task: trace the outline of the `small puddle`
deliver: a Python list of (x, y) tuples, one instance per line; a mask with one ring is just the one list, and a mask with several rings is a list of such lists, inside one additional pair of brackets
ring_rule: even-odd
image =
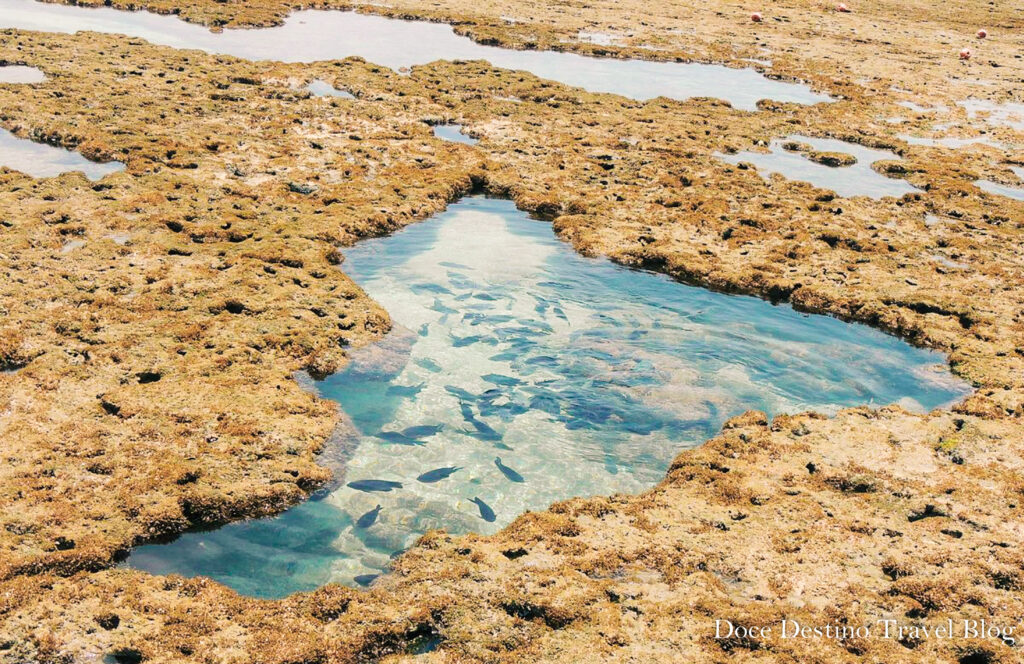
[(354, 352), (346, 369), (316, 385), (321, 395), (338, 401), (357, 431), (337, 445), (348, 457), (338, 484), (277, 517), (231, 524), (213, 531), (184, 534), (174, 542), (135, 548), (126, 565), (160, 574), (206, 575), (250, 596), (279, 597), (332, 582), (366, 586), (427, 530), (493, 533), (527, 510), (540, 510), (569, 497), (643, 491), (660, 481), (676, 454), (716, 435), (725, 419), (753, 408), (776, 414), (814, 410), (831, 413), (844, 406), (897, 403), (920, 411), (954, 402), (970, 390), (948, 372), (941, 354), (916, 348), (873, 329), (824, 316), (807, 315), (751, 297), (720, 294), (578, 254), (554, 236), (548, 223), (532, 220), (509, 201), (472, 197), (453, 205), (433, 219), (346, 250), (345, 271), (390, 312), (396, 327), (382, 342)]
[[(842, 197), (865, 196), (878, 199), (887, 196), (899, 196), (919, 190), (905, 180), (889, 178), (874, 171), (871, 167), (872, 163), (883, 160), (900, 160), (899, 155), (890, 151), (868, 148), (860, 145), (839, 140), (793, 135), (783, 139), (771, 140), (769, 153), (742, 151), (732, 155), (716, 153), (717, 157), (730, 164), (745, 162), (753, 163), (766, 180), (773, 173), (778, 173), (790, 179), (808, 182), (815, 186), (831, 190)], [(818, 152), (838, 153), (855, 157), (856, 163), (846, 166), (827, 166), (811, 160), (805, 151), (791, 151), (784, 148), (787, 143), (803, 143)]]
[(0, 128), (0, 167), (6, 167), (36, 177), (52, 177), (66, 172), (81, 171), (91, 180), (98, 180), (110, 173), (124, 170), (124, 164), (117, 161), (102, 163), (91, 161), (75, 151), (36, 142), (18, 137), (6, 130)]
[(322, 80), (318, 79), (310, 83), (305, 89), (315, 96), (324, 96), (341, 98), (346, 99), (355, 99), (356, 97), (349, 92), (343, 90), (339, 90), (330, 84)]
[(46, 78), (45, 74), (40, 70), (34, 67), (19, 65), (0, 65), (0, 83), (28, 84), (44, 82)]
[(552, 51), (523, 51), (482, 45), (455, 33), (450, 25), (418, 21), (408, 21), (335, 10), (304, 10), (291, 13), (282, 26), (256, 29), (225, 30), (220, 34), (173, 17), (142, 11), (131, 12), (109, 8), (90, 8), (42, 3), (31, 0), (0, 0), (0, 27), (57, 32), (93, 31), (122, 34), (177, 48), (192, 48), (254, 60), (276, 60), (286, 62), (308, 62), (360, 56), (371, 62), (397, 70), (438, 60), (486, 60), (498, 68), (529, 71), (537, 76), (595, 92), (612, 93), (643, 100), (661, 96), (677, 99), (705, 96), (725, 99), (738, 109), (755, 110), (758, 99), (807, 104), (830, 101), (830, 96), (813, 92), (807, 85), (772, 80), (752, 69), (736, 69), (718, 65), (640, 61), (592, 57)]
[(433, 134), (437, 137), (446, 141), (462, 143), (470, 145), (476, 145), (480, 141), (464, 133), (462, 125), (456, 124), (449, 124), (447, 125), (435, 125), (433, 128)]
[(1024, 132), (1024, 103), (1007, 102), (1001, 104), (983, 100), (970, 99), (958, 103), (967, 113), (969, 119), (981, 118), (990, 125), (1009, 127)]
[(1014, 199), (1024, 201), (1024, 188), (1018, 187), (1014, 187), (997, 183), (989, 180), (978, 180), (973, 183), (981, 189), (989, 193)]

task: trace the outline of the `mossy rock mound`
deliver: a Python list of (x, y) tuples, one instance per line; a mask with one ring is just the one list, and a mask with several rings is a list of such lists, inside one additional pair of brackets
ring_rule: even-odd
[(852, 155), (838, 152), (822, 151), (812, 151), (807, 153), (807, 158), (814, 162), (830, 167), (848, 167), (857, 163), (857, 158)]

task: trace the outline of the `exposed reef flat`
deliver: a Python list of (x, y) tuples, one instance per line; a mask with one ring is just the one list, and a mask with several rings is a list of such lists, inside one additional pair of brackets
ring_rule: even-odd
[[(755, 34), (738, 8), (685, 8), (675, 25), (707, 25), (707, 36), (665, 32), (661, 48), (727, 60), (753, 56), (756, 33), (780, 73), (806, 76), (844, 100), (812, 107), (767, 103), (754, 115), (709, 100), (640, 102), (592, 94), (474, 63), (428, 65), (403, 76), (359, 61), (306, 65), (256, 64), (105, 36), (0, 32), (0, 59), (41, 68), (45, 83), (0, 87), (0, 125), (18, 135), (76, 148), (92, 159), (124, 161), (128, 168), (94, 183), (74, 173), (44, 180), (0, 172), (0, 368), (19, 370), (0, 375), (0, 506), (0, 656), (12, 662), (85, 660), (113, 653), (155, 661), (360, 661), (441, 641), (426, 661), (714, 661), (728, 655), (770, 661), (960, 661), (1015, 661), (1016, 651), (996, 640), (716, 641), (710, 637), (716, 615), (754, 624), (786, 617), (819, 624), (897, 616), (928, 624), (951, 618), (1020, 616), (1024, 335), (1020, 245), (1024, 203), (981, 193), (970, 183), (981, 178), (1007, 182), (1006, 166), (1024, 164), (1014, 148), (962, 151), (905, 145), (894, 133), (928, 129), (936, 117), (897, 105), (907, 99), (947, 107), (940, 120), (1013, 146), (1023, 139), (1012, 127), (987, 125), (955, 104), (975, 91), (1005, 102), (1021, 76), (1021, 33), (993, 34), (967, 65), (950, 56), (977, 24), (1016, 25), (1007, 9), (944, 6), (927, 22), (921, 5), (902, 6), (897, 20), (870, 2), (841, 18), (808, 3), (777, 7)], [(522, 208), (554, 218), (555, 230), (578, 249), (720, 289), (755, 293), (873, 324), (949, 353), (953, 368), (979, 389), (955, 410), (917, 416), (898, 409), (844, 411), (836, 417), (739, 418), (701, 449), (681, 454), (663, 483), (645, 495), (572, 500), (524, 517), (492, 537), (429, 536), (365, 593), (333, 587), (275, 602), (247, 599), (213, 583), (105, 569), (128, 546), (193, 526), (279, 511), (328, 479), (316, 456), (340, 421), (336, 409), (301, 389), (290, 376), (298, 368), (327, 374), (345, 362), (345, 347), (370, 343), (389, 328), (389, 317), (336, 268), (339, 246), (425, 218), (477, 184), (510, 197)], [(875, 166), (924, 190), (898, 199), (839, 198), (823, 190), (718, 162), (713, 153), (752, 149), (794, 133), (838, 138), (896, 151), (904, 159)], [(486, 6), (462, 30), (515, 45), (531, 32), (542, 46), (589, 26), (655, 39), (624, 4), (593, 9), (530, 6), (532, 22), (505, 23), (500, 5)], [(205, 22), (276, 22), (285, 5), (183, 4), (184, 16)], [(429, 125), (457, 121), (482, 140), (472, 147), (435, 140)], [(318, 98), (296, 90), (318, 78), (357, 95), (359, 100)], [(898, 126), (878, 118), (909, 114)], [(868, 43), (849, 41), (850, 26)]]

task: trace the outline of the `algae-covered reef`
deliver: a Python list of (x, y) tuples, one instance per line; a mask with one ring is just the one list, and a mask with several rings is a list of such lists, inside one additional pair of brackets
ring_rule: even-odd
[[(956, 105), (974, 93), (1002, 103), (1021, 93), (1021, 19), (1013, 10), (974, 2), (965, 7), (866, 3), (847, 15), (801, 1), (777, 5), (755, 29), (745, 11), (726, 3), (681, 9), (670, 3), (572, 5), (447, 3), (426, 13), (403, 1), (385, 11), (462, 21), (459, 29), (498, 43), (595, 50), (569, 41), (582, 29), (615, 32), (649, 56), (714, 58), (737, 66), (747, 57), (771, 58), (776, 74), (806, 77), (840, 99), (810, 108), (769, 102), (750, 114), (709, 99), (641, 102), (570, 88), (472, 61), (418, 66), (407, 76), (357, 60), (298, 65), (248, 62), (111, 36), (0, 31), (0, 60), (41, 68), (45, 83), (0, 86), (0, 127), (128, 167), (95, 183), (73, 173), (46, 180), (0, 171), (0, 366), (0, 422), (0, 657), (8, 661), (91, 661), (114, 654), (126, 661), (340, 662), (400, 658), (429, 641), (428, 661), (990, 661), (1016, 661), (1020, 649), (998, 640), (714, 640), (715, 617), (741, 622), (857, 623), (891, 617), (922, 624), (987, 617), (1015, 623), (1021, 619), (1024, 355), (1021, 237), (1024, 203), (982, 192), (970, 183), (981, 177), (1010, 183), (1008, 165), (1024, 166), (1021, 132)], [(846, 410), (836, 417), (743, 415), (699, 449), (681, 454), (661, 485), (642, 495), (571, 500), (523, 517), (493, 537), (431, 535), (395, 563), (395, 571), (364, 592), (332, 586), (272, 603), (243, 597), (213, 583), (110, 568), (131, 545), (199, 526), (279, 511), (329, 479), (315, 456), (342, 421), (336, 408), (299, 388), (294, 370), (328, 373), (344, 364), (346, 348), (370, 343), (390, 328), (388, 316), (344, 275), (341, 246), (426, 218), (475, 186), (511, 197), (522, 208), (544, 215), (578, 249), (718, 289), (756, 294), (871, 324), (949, 353), (951, 363), (978, 391), (953, 409), (920, 416), (895, 408)], [(922, 189), (898, 199), (848, 198), (720, 161), (714, 153), (756, 149), (789, 134), (833, 137), (895, 150), (903, 159), (875, 166)], [(273, 23), (284, 18), (286, 4), (196, 2), (147, 5), (209, 24)], [(1004, 146), (951, 150), (907, 144), (898, 133), (931, 131), (937, 118), (964, 134), (989, 136)], [(474, 147), (437, 141), (429, 124), (458, 120), (482, 140)], [(300, 87), (317, 78), (356, 94), (355, 100), (312, 97)], [(980, 24), (993, 32), (967, 63), (955, 55)]]

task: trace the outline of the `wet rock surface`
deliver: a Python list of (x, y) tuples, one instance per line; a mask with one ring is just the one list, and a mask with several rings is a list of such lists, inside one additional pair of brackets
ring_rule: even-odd
[[(801, 2), (777, 6), (753, 29), (745, 12), (670, 6), (640, 12), (629, 2), (566, 10), (545, 5), (446, 6), (426, 13), (403, 1), (384, 13), (467, 20), (458, 30), (505, 44), (547, 46), (581, 31), (631, 32), (626, 48), (725, 60), (770, 55), (775, 74), (804, 77), (844, 100), (811, 108), (765, 101), (755, 115), (709, 100), (639, 102), (589, 93), (471, 62), (416, 66), (407, 77), (357, 60), (306, 65), (256, 64), (107, 36), (0, 32), (0, 59), (40, 68), (47, 81), (29, 86), (0, 86), (0, 127), (128, 167), (95, 183), (73, 173), (43, 180), (0, 170), (0, 367), (19, 370), (0, 374), (0, 505), (0, 657), (10, 661), (84, 661), (118, 653), (147, 661), (366, 661), (437, 645), (426, 661), (717, 661), (729, 657), (783, 661), (1015, 661), (1017, 651), (999, 640), (714, 640), (715, 616), (746, 624), (866, 622), (894, 616), (929, 625), (951, 618), (1019, 617), (1024, 366), (1020, 241), (1024, 203), (978, 191), (974, 179), (1007, 180), (1006, 167), (1024, 165), (1019, 130), (956, 104), (980, 89), (1000, 103), (1019, 93), (1021, 33), (993, 34), (966, 64), (954, 56), (978, 25), (1017, 21), (1003, 8), (905, 5), (897, 18), (872, 1), (841, 17)], [(871, 324), (948, 353), (954, 370), (979, 388), (955, 409), (921, 416), (894, 408), (774, 418), (752, 413), (728, 422), (720, 436), (678, 457), (663, 483), (642, 495), (572, 500), (524, 516), (493, 537), (428, 535), (363, 592), (333, 586), (274, 602), (247, 599), (211, 582), (106, 569), (126, 547), (193, 527), (279, 511), (329, 480), (316, 456), (340, 421), (336, 408), (304, 391), (291, 375), (297, 368), (327, 374), (344, 365), (346, 348), (371, 343), (390, 327), (388, 316), (337, 269), (339, 246), (425, 218), (475, 186), (511, 197), (521, 208), (554, 218), (555, 230), (578, 249), (723, 290), (753, 293)], [(874, 166), (923, 190), (900, 198), (856, 199), (723, 163), (713, 156), (763, 146), (797, 132), (895, 150), (903, 159)], [(221, 3), (150, 3), (207, 24), (274, 23), (288, 11), (279, 3)], [(895, 132), (931, 129), (938, 117), (964, 134), (986, 133), (1008, 148), (949, 149), (908, 145)], [(482, 140), (473, 150), (435, 139), (428, 125), (458, 120)], [(359, 100), (313, 97), (297, 89), (319, 78)], [(945, 111), (919, 112), (897, 103), (908, 99)], [(590, 42), (569, 47), (588, 52), (616, 50)], [(670, 30), (706, 24), (702, 36)], [(899, 126), (880, 118), (907, 115)]]

